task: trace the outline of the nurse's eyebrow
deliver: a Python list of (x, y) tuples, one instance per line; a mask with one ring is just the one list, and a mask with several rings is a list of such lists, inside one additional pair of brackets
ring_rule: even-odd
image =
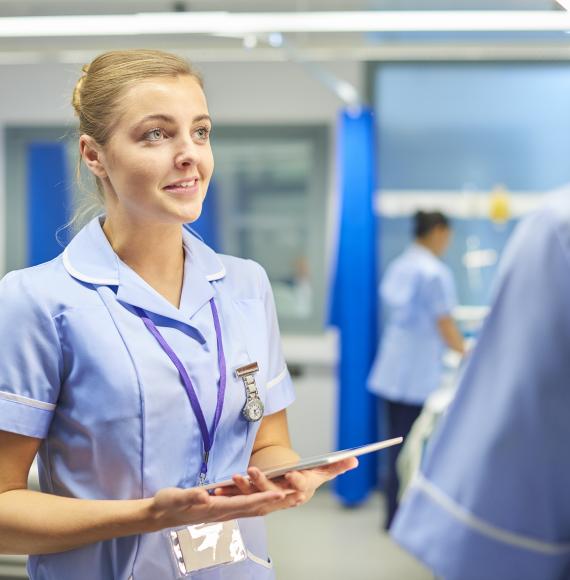
[(210, 116), (206, 114), (201, 114), (203, 115), (199, 115), (193, 119), (193, 123), (195, 123), (200, 122), (205, 120), (212, 124), (212, 120)]
[[(144, 123), (148, 121), (155, 120), (162, 121), (168, 123), (174, 124), (176, 120), (172, 116), (164, 114), (153, 114), (143, 117), (136, 125), (137, 127)], [(211, 123), (211, 117), (206, 114), (195, 116), (192, 121), (194, 123), (206, 120)]]

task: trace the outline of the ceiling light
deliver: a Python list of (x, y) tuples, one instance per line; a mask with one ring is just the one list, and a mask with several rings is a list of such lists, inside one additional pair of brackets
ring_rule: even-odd
[(308, 32), (407, 32), (534, 31), (564, 31), (570, 29), (570, 13), (559, 11), (348, 11), (344, 12), (246, 13), (210, 12), (166, 13), (145, 13), (128, 15), (18, 17), (0, 18), (0, 38), (17, 37), (53, 37), (116, 36), (186, 34), (212, 34), (233, 35)]

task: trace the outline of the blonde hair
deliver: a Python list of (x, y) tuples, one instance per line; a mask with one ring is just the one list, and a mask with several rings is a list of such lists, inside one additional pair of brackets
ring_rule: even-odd
[[(120, 108), (121, 101), (127, 90), (145, 80), (158, 77), (172, 77), (188, 75), (194, 78), (203, 89), (203, 80), (185, 59), (173, 54), (156, 50), (134, 49), (111, 51), (100, 54), (89, 64), (82, 67), (83, 74), (76, 83), (72, 96), (72, 104), (79, 121), (79, 135), (86, 134), (93, 138), (99, 145), (104, 146), (111, 136)], [(81, 200), (69, 225), (75, 225), (100, 209), (104, 202), (104, 193), (100, 179), (95, 177), (97, 192), (89, 192), (85, 199)], [(81, 188), (81, 157), (77, 165), (76, 180)]]

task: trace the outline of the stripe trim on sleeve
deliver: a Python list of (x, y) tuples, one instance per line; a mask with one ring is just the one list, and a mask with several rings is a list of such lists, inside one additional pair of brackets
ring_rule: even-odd
[(269, 569), (273, 568), (272, 563), (257, 556), (251, 552), (252, 551), (247, 550), (247, 555), (249, 559), (256, 563)]
[(491, 524), (474, 515), (458, 504), (425, 478), (422, 473), (418, 473), (412, 485), (428, 496), (437, 505), (453, 517), (467, 526), (492, 539), (512, 546), (549, 555), (557, 555), (570, 553), (570, 543), (552, 543), (539, 540), (502, 529)]
[(8, 393), (0, 391), (0, 399), (4, 399), (39, 409), (51, 411), (55, 409), (57, 405), (50, 403), (48, 403), (12, 393)]
[(285, 368), (274, 378), (267, 383), (266, 388), (270, 389), (276, 385), (283, 380), (286, 376), (288, 372), (288, 371), (287, 367), (283, 367)]

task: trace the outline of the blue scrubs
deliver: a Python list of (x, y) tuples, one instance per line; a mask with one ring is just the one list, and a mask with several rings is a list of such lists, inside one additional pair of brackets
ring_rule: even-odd
[(565, 193), (551, 197), (542, 209), (529, 217), (519, 226), (508, 246), (500, 268), (492, 307), (474, 351), (470, 355), (455, 399), (428, 448), (418, 477), (400, 508), (392, 529), (394, 538), (445, 580), (563, 580), (570, 577), (570, 197)]
[[(97, 218), (88, 224), (56, 259), (39, 266), (9, 273), (0, 284), (2, 355), (0, 359), (0, 429), (43, 439), (39, 453), (39, 472), (42, 491), (61, 496), (90, 499), (132, 499), (150, 497), (165, 486), (191, 487), (197, 485), (202, 455), (202, 441), (199, 428), (177, 370), (133, 309), (138, 306), (146, 311), (187, 368), (209, 425), (214, 415), (219, 377), (216, 336), (209, 301), (213, 296), (219, 312), (227, 369), (225, 404), (209, 460), (208, 481), (216, 481), (246, 470), (260, 423), (248, 423), (240, 414), (245, 401), (245, 386), (232, 372), (235, 368), (257, 360), (259, 368), (256, 380), (267, 414), (278, 412), (293, 403), (294, 391), (281, 349), (277, 319), (270, 285), (264, 270), (255, 262), (219, 255), (184, 230), (185, 267), (180, 309), (175, 308), (118, 258), (112, 249)], [(163, 531), (106, 541), (63, 553), (29, 558), (29, 575), (34, 580), (165, 580), (177, 578)], [(203, 580), (274, 578), (268, 556), (262, 518), (239, 521), (250, 556), (249, 560), (215, 571), (197, 573), (192, 576)]]
[(368, 381), (368, 387), (371, 392), (388, 400), (421, 406), (430, 394), (439, 386), (442, 369), (442, 358), (445, 347), (437, 326), (438, 319), (451, 313), (456, 304), (456, 294), (451, 270), (428, 249), (418, 244), (414, 244), (388, 267), (380, 288), (381, 299), (388, 310), (388, 321)]

